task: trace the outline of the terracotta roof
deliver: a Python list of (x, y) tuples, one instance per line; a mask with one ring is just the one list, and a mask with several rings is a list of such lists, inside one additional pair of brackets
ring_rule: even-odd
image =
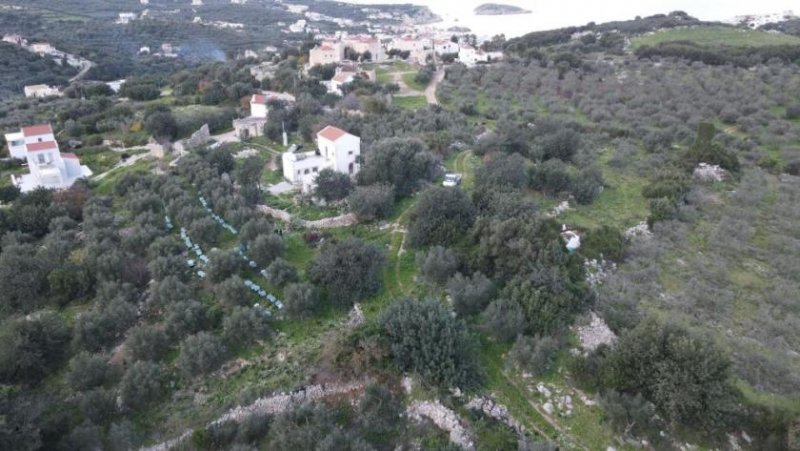
[(64, 158), (74, 159), (78, 159), (78, 157), (76, 154), (72, 153), (61, 153), (61, 156)]
[(364, 36), (358, 35), (360, 36), (353, 36), (346, 38), (346, 40), (351, 42), (372, 43), (377, 43), (377, 39), (373, 37), (368, 36)]
[(38, 124), (40, 125), (35, 125), (22, 128), (23, 135), (27, 137), (30, 136), (34, 136), (52, 133), (52, 127), (48, 124)]
[(28, 144), (26, 145), (27, 151), (31, 152), (38, 151), (47, 150), (58, 149), (56, 142), (52, 141), (46, 141), (44, 142), (40, 142)]
[(348, 133), (345, 131), (336, 127), (329, 125), (322, 129), (318, 134), (318, 136), (322, 137), (331, 141), (335, 141)]
[(251, 99), (251, 103), (262, 104), (266, 104), (267, 99), (265, 95), (259, 94), (254, 94)]
[(352, 72), (344, 72), (344, 71), (336, 74), (333, 78), (334, 81), (342, 83), (347, 83), (348, 79), (356, 75), (356, 73)]

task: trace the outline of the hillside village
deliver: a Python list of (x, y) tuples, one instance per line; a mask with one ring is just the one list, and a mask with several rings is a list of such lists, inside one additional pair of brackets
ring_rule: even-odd
[(433, 28), (436, 19), (426, 7), (266, 0), (65, 0), (61, 2), (0, 0), (0, 56), (14, 71), (0, 76), (0, 210), (0, 449), (294, 450), (399, 449), (526, 450), (797, 449), (800, 444), (800, 318), (797, 314), (800, 256), (800, 20), (787, 13), (763, 23), (752, 17), (734, 23), (704, 22), (683, 11), (541, 31), (512, 38)]

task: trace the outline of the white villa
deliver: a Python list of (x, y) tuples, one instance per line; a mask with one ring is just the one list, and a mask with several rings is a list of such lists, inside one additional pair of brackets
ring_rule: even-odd
[(41, 98), (53, 96), (61, 96), (62, 94), (57, 87), (50, 86), (43, 84), (33, 85), (24, 86), (24, 93), (27, 98)]
[(360, 166), (360, 138), (334, 126), (327, 126), (317, 133), (317, 150), (308, 152), (287, 152), (282, 154), (283, 172), (285, 179), (305, 192), (310, 192), (315, 186), (317, 174), (324, 169), (329, 169), (352, 176), (358, 173)]
[(61, 153), (50, 125), (46, 124), (23, 127), (19, 132), (6, 134), (5, 138), (8, 144), (10, 154), (13, 158), (26, 159), (30, 173), (19, 176), (12, 175), (12, 182), (23, 192), (31, 191), (39, 187), (54, 189), (61, 189), (68, 188), (79, 178), (91, 176), (93, 172), (86, 166), (81, 166), (78, 157), (71, 153)]

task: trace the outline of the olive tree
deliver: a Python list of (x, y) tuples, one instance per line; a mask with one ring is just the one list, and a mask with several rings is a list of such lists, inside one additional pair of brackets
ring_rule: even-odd
[(353, 303), (363, 299), (377, 292), (380, 288), (381, 281), (380, 277), (385, 258), (381, 250), (374, 246), (356, 238), (350, 238), (341, 242), (326, 244), (318, 255), (308, 266), (307, 273), (312, 281), (323, 287), (328, 298), (336, 305), (348, 307)]

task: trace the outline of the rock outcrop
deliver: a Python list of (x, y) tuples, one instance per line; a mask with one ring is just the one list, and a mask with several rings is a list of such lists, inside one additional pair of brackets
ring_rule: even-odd
[(472, 433), (464, 426), (456, 413), (443, 405), (437, 400), (435, 401), (415, 401), (408, 407), (407, 412), (409, 417), (417, 420), (428, 419), (441, 429), (448, 432), (451, 443), (455, 444), (465, 450), (471, 451), (475, 449), (474, 441), (472, 437)]

